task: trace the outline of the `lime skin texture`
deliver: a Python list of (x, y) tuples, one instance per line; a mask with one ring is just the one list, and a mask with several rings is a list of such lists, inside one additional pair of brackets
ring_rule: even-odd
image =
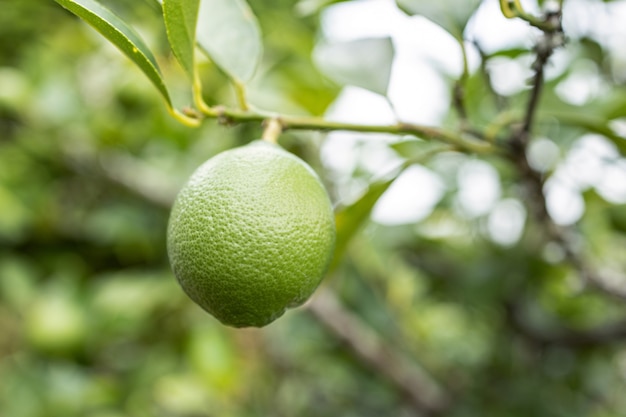
[(222, 152), (199, 167), (179, 193), (172, 209), (168, 226), (167, 239), (168, 256), (174, 273), (182, 288), (191, 299), (224, 324), (235, 327), (262, 327), (277, 319), (289, 308), (299, 306), (307, 300), (319, 285), (331, 260), (335, 239), (335, 225), (331, 201), (319, 177), (304, 161), (274, 144), (258, 140), (245, 146)]

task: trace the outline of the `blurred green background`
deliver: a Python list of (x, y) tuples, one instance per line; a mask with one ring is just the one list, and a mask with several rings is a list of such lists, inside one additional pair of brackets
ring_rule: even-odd
[[(410, 227), (368, 224), (354, 239), (338, 268), (327, 278), (315, 306), (296, 309), (265, 329), (236, 330), (225, 328), (186, 298), (169, 270), (165, 247), (165, 232), (170, 202), (189, 174), (205, 160), (220, 151), (251, 141), (261, 133), (259, 125), (220, 126), (211, 120), (198, 129), (185, 128), (170, 118), (156, 92), (130, 62), (96, 33), (50, 0), (0, 0), (0, 417), (235, 416), (421, 416), (420, 405), (412, 396), (424, 370), (447, 395), (445, 416), (626, 416), (626, 332), (624, 303), (583, 288), (579, 274), (563, 262), (559, 248), (541, 243), (539, 226), (527, 220), (522, 239), (511, 245), (497, 245), (486, 231), (486, 217), (468, 218), (455, 209), (457, 169), (469, 157), (451, 153), (424, 164), (446, 183), (446, 194), (426, 219)], [(250, 2), (264, 30), (265, 51), (262, 86), (256, 88), (256, 100), (289, 111), (322, 114), (340, 90), (317, 71), (309, 58), (318, 36), (319, 21), (316, 16), (295, 18), (291, 0)], [(589, 252), (617, 272), (625, 270), (626, 213), (624, 204), (607, 201), (590, 188), (583, 193), (586, 209), (577, 229), (591, 244)], [(169, 54), (158, 6), (153, 1), (118, 1), (106, 2), (135, 26), (161, 58), (162, 68), (178, 103), (189, 102), (183, 73)], [(335, 201), (342, 199), (319, 159), (320, 134), (287, 133), (280, 143), (310, 162), (326, 180)], [(573, 60), (583, 56), (603, 71), (619, 97), (625, 86), (606, 64), (606, 52), (593, 39), (573, 39)], [(234, 102), (226, 77), (209, 69), (204, 73), (205, 95), (211, 104)], [(503, 197), (520, 198), (515, 173), (499, 159), (485, 159), (499, 174)], [(552, 123), (544, 125), (542, 133), (551, 133), (563, 156), (583, 132)], [(477, 120), (488, 119), (494, 111), (483, 99), (484, 86), (477, 76), (468, 100), (474, 100)], [(370, 175), (358, 166), (351, 178), (366, 181)], [(547, 98), (555, 102), (556, 79), (548, 87)], [(349, 325), (337, 330), (332, 322)]]

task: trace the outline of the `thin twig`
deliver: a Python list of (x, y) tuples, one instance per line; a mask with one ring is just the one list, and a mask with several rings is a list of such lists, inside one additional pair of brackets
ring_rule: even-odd
[[(515, 129), (509, 141), (510, 151), (509, 157), (516, 165), (521, 177), (525, 180), (531, 199), (536, 204), (533, 208), (536, 217), (543, 223), (551, 224), (551, 220), (547, 210), (547, 205), (543, 192), (544, 180), (540, 174), (531, 168), (526, 155), (526, 151), (530, 138), (543, 87), (545, 67), (556, 48), (562, 45), (563, 34), (562, 30), (557, 32), (551, 31), (545, 31), (535, 47), (536, 59), (533, 65), (534, 75), (530, 94), (521, 126)], [(545, 19), (561, 29), (561, 10), (559, 9), (547, 15)], [(503, 12), (518, 3), (502, 1)]]
[[(533, 79), (531, 93), (530, 97), (528, 101), (525, 116), (522, 127), (520, 136), (521, 140), (525, 142), (529, 139), (539, 101), (544, 83), (544, 79), (545, 67), (550, 57), (554, 52), (553, 48), (548, 45), (544, 45), (542, 41), (537, 48), (537, 57), (535, 62), (533, 65), (535, 72)], [(546, 35), (546, 40), (548, 39), (548, 35)]]
[(467, 111), (465, 99), (465, 88), (469, 75), (469, 67), (468, 63), (467, 50), (463, 39), (458, 40), (461, 49), (463, 66), (462, 73), (459, 79), (455, 83), (453, 89), (453, 99), (452, 97), (453, 104), (459, 116), (461, 130), (466, 131), (469, 127), (468, 113)]
[(546, 17), (546, 22), (550, 22), (551, 28), (555, 28), (555, 30), (546, 30), (541, 38), (535, 47), (536, 57), (533, 67), (535, 73), (533, 77), (530, 97), (527, 103), (526, 112), (522, 126), (517, 138), (525, 148), (530, 137), (542, 91), (544, 83), (546, 65), (556, 49), (564, 44), (564, 37), (561, 25), (561, 10), (559, 9), (554, 11), (550, 11)]

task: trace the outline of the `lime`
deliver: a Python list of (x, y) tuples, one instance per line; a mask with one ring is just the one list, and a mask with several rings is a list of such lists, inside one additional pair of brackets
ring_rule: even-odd
[(309, 298), (321, 281), (331, 259), (335, 238), (333, 210), (327, 192), (315, 172), (302, 160), (278, 146), (264, 141), (255, 141), (248, 145), (223, 152), (200, 166), (180, 192), (173, 207), (168, 228), (168, 254), (173, 271), (183, 289), (191, 299), (223, 323), (235, 327), (264, 326), (282, 315), (286, 309), (300, 305)]

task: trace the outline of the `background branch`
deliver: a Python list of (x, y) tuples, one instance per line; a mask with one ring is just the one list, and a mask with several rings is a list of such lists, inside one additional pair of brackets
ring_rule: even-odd
[(403, 392), (414, 406), (428, 415), (441, 415), (448, 406), (450, 401), (447, 393), (433, 378), (414, 361), (388, 344), (372, 329), (359, 318), (342, 307), (340, 303), (330, 290), (321, 288), (309, 303), (308, 308), (316, 318), (362, 362), (379, 374), (384, 376)]

